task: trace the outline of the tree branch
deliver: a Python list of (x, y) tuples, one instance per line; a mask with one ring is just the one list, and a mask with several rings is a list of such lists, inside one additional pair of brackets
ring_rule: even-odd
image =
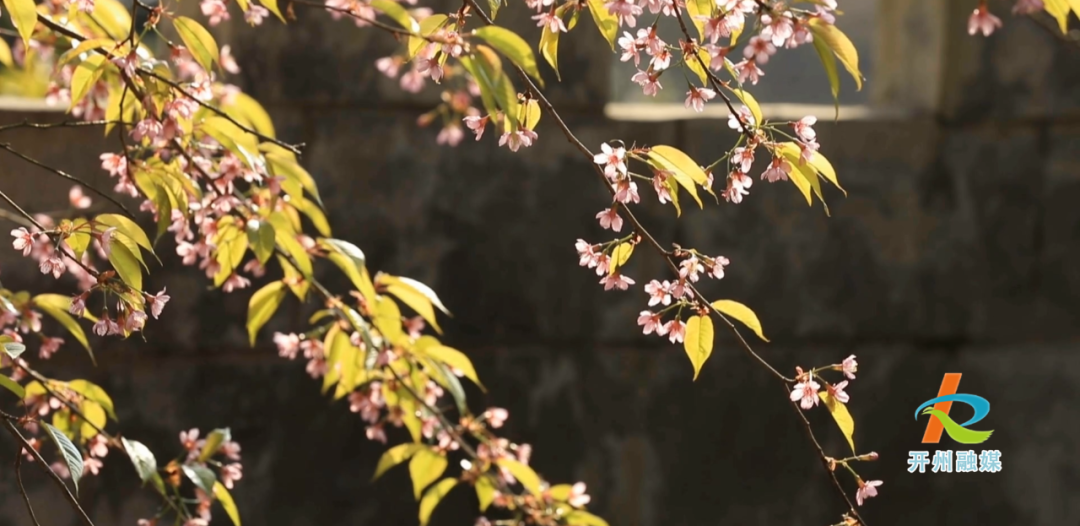
[(25, 161), (55, 174), (63, 178), (77, 183), (87, 188), (99, 196), (105, 199), (121, 209), (125, 215), (132, 219), (136, 218), (127, 208), (127, 207), (109, 195), (101, 191), (95, 187), (86, 183), (80, 179), (61, 170), (53, 168), (30, 157), (14, 149), (7, 143), (0, 143), (0, 148), (9, 152)]
[(37, 518), (23, 483), (21, 469), (23, 458), (22, 446), (16, 453), (14, 465), (18, 487), (25, 503), (32, 522), (36, 526), (41, 526)]
[(51, 469), (49, 465), (41, 455), (23, 436), (13, 424), (11, 418), (5, 415), (3, 421), (9, 432), (17, 441), (21, 443), (26, 450), (32, 454), (39, 463), (43, 470), (47, 472), (51, 479), (58, 485), (69, 504), (77, 511), (82, 522), (87, 526), (94, 526), (94, 524), (83, 509), (77, 500), (60, 477)]

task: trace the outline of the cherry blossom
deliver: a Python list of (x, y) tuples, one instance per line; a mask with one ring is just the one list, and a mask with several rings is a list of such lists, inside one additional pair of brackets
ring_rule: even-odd
[(600, 212), (595, 216), (599, 221), (600, 226), (605, 229), (609, 229), (618, 232), (622, 230), (623, 220), (618, 214), (615, 207), (611, 207)]
[(817, 121), (816, 117), (812, 116), (806, 116), (792, 124), (792, 125), (797, 136), (804, 141), (811, 142), (816, 140), (816, 132), (812, 127)]
[(848, 380), (844, 380), (834, 385), (827, 385), (827, 389), (831, 396), (842, 403), (846, 403), (849, 401), (850, 397), (844, 390), (848, 384)]
[(546, 27), (551, 33), (565, 32), (569, 32), (561, 17), (556, 15), (554, 10), (548, 12), (539, 14), (531, 17), (534, 20), (538, 20), (537, 27)]
[(666, 280), (662, 283), (654, 279), (645, 285), (644, 289), (650, 296), (648, 304), (650, 307), (662, 304), (666, 306), (671, 304), (671, 284)]
[(722, 279), (725, 275), (725, 267), (730, 264), (730, 260), (723, 256), (718, 256), (712, 259), (709, 269), (709, 275), (715, 279)]
[(805, 410), (811, 409), (819, 403), (818, 392), (821, 386), (815, 381), (811, 377), (801, 382), (795, 384), (790, 396), (791, 401), (796, 402), (800, 402), (800, 406)]
[(84, 194), (82, 187), (78, 185), (73, 185), (69, 191), (69, 202), (73, 208), (80, 209), (88, 209), (92, 204), (92, 199)]
[(855, 355), (851, 355), (844, 359), (841, 366), (841, 369), (845, 377), (849, 379), (855, 379), (855, 373), (857, 372), (858, 366)]
[(729, 114), (728, 127), (733, 130), (742, 130), (742, 126), (753, 127), (755, 124), (754, 117), (750, 110), (746, 105), (741, 106), (736, 114)]
[(1015, 15), (1031, 15), (1043, 11), (1045, 7), (1043, 0), (1017, 0), (1012, 9), (1012, 13)]
[(39, 357), (44, 360), (49, 359), (59, 348), (64, 342), (63, 338), (53, 337), (43, 337), (39, 352)]
[(768, 62), (770, 57), (776, 53), (776, 47), (766, 39), (759, 36), (755, 36), (750, 39), (748, 45), (743, 49), (743, 54), (745, 58), (759, 64), (765, 65)]
[(864, 501), (869, 498), (877, 496), (877, 487), (883, 484), (883, 482), (879, 480), (875, 480), (864, 482), (860, 479), (858, 479), (859, 487), (856, 493), (856, 501), (859, 506), (863, 505)]
[(733, 66), (737, 74), (738, 80), (740, 84), (744, 84), (748, 80), (755, 86), (764, 73), (756, 64), (753, 60), (743, 60)]
[(660, 315), (649, 311), (641, 311), (637, 320), (637, 324), (643, 327), (643, 334), (647, 335), (656, 332), (658, 336), (663, 334), (662, 330), (666, 330)]
[(782, 157), (774, 156), (767, 170), (762, 173), (761, 179), (766, 180), (771, 183), (782, 180), (784, 181), (788, 180), (788, 176), (793, 169), (792, 165)]
[(232, 464), (225, 465), (221, 467), (221, 481), (224, 486), (229, 489), (233, 489), (234, 484), (236, 480), (240, 480), (242, 477), (242, 465), (238, 463), (230, 463)]
[(507, 145), (512, 152), (517, 152), (521, 146), (530, 147), (537, 138), (537, 134), (531, 130), (520, 129), (519, 131), (505, 133), (500, 137), (499, 146)]
[(634, 3), (634, 0), (612, 0), (604, 3), (604, 6), (611, 14), (616, 15), (620, 26), (625, 25), (632, 28), (636, 26), (636, 17), (642, 14), (642, 8)]
[(754, 149), (749, 147), (737, 147), (732, 152), (731, 158), (731, 163), (736, 166), (737, 170), (743, 173), (749, 172), (753, 164), (755, 157)]
[(501, 408), (491, 408), (484, 412), (484, 417), (492, 428), (501, 428), (504, 424), (508, 417), (508, 410)]
[(679, 266), (679, 273), (680, 277), (687, 279), (692, 282), (697, 282), (699, 279), (699, 274), (705, 271), (703, 263), (695, 256), (692, 255), (682, 261)]
[(590, 502), (591, 498), (586, 492), (586, 485), (581, 482), (577, 482), (572, 486), (570, 496), (567, 502), (572, 506), (579, 508), (583, 507)]
[(666, 323), (663, 330), (668, 336), (670, 342), (674, 344), (678, 342), (680, 343), (684, 341), (686, 325), (679, 319), (674, 319)]
[(625, 162), (625, 148), (621, 146), (613, 148), (607, 143), (601, 143), (601, 153), (594, 154), (594, 163), (598, 164), (604, 167), (604, 174), (611, 180), (616, 180), (619, 176), (627, 174), (627, 166)]
[(659, 77), (640, 70), (632, 76), (631, 81), (641, 86), (643, 91), (643, 94), (647, 96), (656, 96), (663, 86), (659, 83)]
[(160, 292), (154, 295), (145, 295), (146, 300), (154, 318), (157, 320), (166, 304), (171, 298), (165, 293), (167, 289), (163, 288)]
[(794, 32), (794, 27), (792, 18), (790, 12), (785, 12), (780, 16), (775, 17), (765, 13), (761, 17), (761, 21), (764, 26), (760, 33), (761, 39), (770, 40), (773, 46), (780, 46), (784, 45), (785, 41), (792, 37)]
[(227, 7), (223, 0), (203, 0), (200, 4), (200, 8), (203, 15), (209, 18), (208, 22), (211, 27), (215, 26), (223, 21), (231, 19)]
[(87, 456), (83, 459), (83, 463), (84, 473), (88, 472), (93, 475), (97, 475), (103, 466), (103, 462), (99, 459)]
[(640, 58), (639, 49), (646, 45), (628, 32), (624, 31), (623, 36), (618, 39), (617, 43), (622, 52), (620, 59), (623, 63), (633, 58), (635, 67), (639, 66)]
[(687, 93), (687, 97), (684, 103), (685, 107), (689, 108), (691, 107), (697, 112), (701, 113), (704, 109), (705, 102), (714, 98), (717, 94), (712, 89), (706, 88), (698, 88), (691, 86)]
[(13, 248), (16, 250), (22, 251), (23, 256), (29, 256), (34, 247), (34, 242), (33, 235), (25, 228), (21, 227), (11, 231), (10, 234), (15, 238), (13, 242)]
[(463, 120), (465, 123), (467, 128), (471, 130), (475, 135), (476, 140), (479, 141), (483, 134), (489, 118), (488, 116), (481, 117), (476, 115), (465, 116)]
[(980, 31), (985, 38), (989, 36), (998, 28), (1002, 26), (1001, 20), (993, 14), (989, 12), (986, 2), (982, 1), (969, 18), (968, 25), (968, 31), (969, 35), (974, 35)]
[(624, 291), (628, 289), (630, 285), (636, 284), (634, 280), (617, 272), (606, 275), (599, 283), (604, 285), (604, 290), (609, 291), (613, 289)]
[(612, 186), (615, 190), (614, 200), (624, 204), (635, 203), (640, 203), (640, 198), (636, 182), (632, 181), (628, 178), (620, 180)]
[(256, 26), (261, 25), (264, 19), (269, 16), (270, 13), (268, 9), (254, 4), (255, 3), (249, 3), (248, 10), (244, 12), (245, 21), (252, 26)]

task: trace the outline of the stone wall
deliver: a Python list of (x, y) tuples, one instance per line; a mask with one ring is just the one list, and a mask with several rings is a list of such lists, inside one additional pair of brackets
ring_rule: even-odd
[[(710, 205), (675, 222), (670, 209), (648, 204), (640, 215), (658, 237), (731, 258), (728, 277), (707, 292), (745, 301), (759, 313), (772, 342), (755, 347), (781, 370), (858, 355), (862, 372), (850, 388), (859, 448), (878, 450), (882, 459), (863, 473), (886, 483), (863, 511), (871, 524), (1076, 524), (1080, 519), (1078, 491), (1080, 428), (1076, 421), (1080, 292), (1080, 124), (1073, 119), (1080, 107), (1080, 51), (1068, 48), (1029, 21), (1008, 19), (1005, 31), (986, 41), (964, 34), (965, 6), (948, 7), (933, 42), (943, 66), (926, 78), (939, 92), (911, 96), (927, 116), (893, 120), (823, 122), (818, 127), (822, 149), (836, 167), (849, 196), (829, 188), (830, 217), (817, 205), (809, 210), (790, 186), (757, 185), (743, 205)], [(474, 403), (510, 407), (509, 436), (535, 445), (533, 465), (551, 480), (585, 480), (594, 498), (591, 508), (617, 526), (756, 524), (793, 526), (833, 524), (842, 510), (779, 387), (725, 335), (696, 383), (682, 349), (637, 334), (633, 321), (645, 298), (642, 292), (604, 293), (591, 272), (576, 267), (573, 240), (604, 238), (592, 217), (607, 199), (587, 165), (549, 122), (540, 123), (538, 144), (515, 155), (486, 141), (453, 149), (435, 147), (433, 131), (416, 129), (415, 118), (426, 109), (377, 74), (369, 62), (394, 50), (386, 37), (304, 11), (292, 28), (229, 28), (246, 89), (268, 105), (283, 139), (308, 143), (304, 162), (319, 182), (336, 236), (354, 241), (366, 251), (371, 266), (432, 284), (455, 315), (444, 323), (448, 341), (471, 354), (490, 392), (470, 391)], [(45, 369), (56, 377), (87, 376), (114, 394), (124, 434), (167, 452), (181, 428), (230, 425), (243, 448), (245, 476), (234, 493), (248, 525), (412, 524), (416, 510), (402, 469), (373, 484), (368, 480), (382, 449), (364, 439), (362, 423), (344, 405), (321, 398), (300, 364), (279, 359), (266, 338), (248, 350), (242, 325), (248, 294), (211, 291), (200, 274), (164, 257), (166, 268), (150, 278), (150, 288), (174, 291), (168, 322), (152, 325), (143, 342), (95, 341), (100, 366), (93, 370), (77, 349), (65, 349)], [(567, 78), (582, 74), (583, 82), (550, 85), (570, 124), (588, 146), (613, 138), (676, 145), (698, 158), (713, 158), (733, 139), (724, 121), (626, 122), (602, 118), (610, 54), (593, 29), (586, 26), (563, 44), (560, 60)], [(919, 449), (924, 422), (913, 420), (911, 410), (934, 395), (944, 372), (964, 372), (961, 391), (984, 395), (994, 405), (984, 427), (996, 431), (985, 447), (1001, 450), (1005, 471), (997, 474), (908, 474), (907, 453)], [(95, 156), (113, 144), (91, 130), (27, 131), (2, 137), (34, 157), (105, 184)], [(154, 509), (124, 460), (112, 459), (100, 477), (87, 481), (81, 493), (98, 524), (131, 524)], [(60, 208), (67, 185), (46, 173), (7, 157), (0, 166), (2, 188), (33, 211)], [(36, 473), (26, 474), (42, 524), (75, 524), (56, 492)], [(1, 278), (8, 287), (41, 288), (49, 283), (10, 251), (0, 251)], [(9, 469), (0, 471), (0, 524), (28, 524)], [(471, 524), (475, 497), (459, 490), (435, 514), (434, 524)], [(824, 411), (810, 412), (828, 450), (840, 454), (846, 446)], [(663, 274), (659, 260), (642, 252), (627, 270), (638, 281)], [(274, 318), (271, 329), (297, 327), (308, 310), (291, 307)], [(3, 112), (0, 122), (61, 120), (61, 115)], [(527, 21), (516, 7), (501, 15), (531, 36)], [(889, 83), (911, 82), (900, 74), (881, 74)]]

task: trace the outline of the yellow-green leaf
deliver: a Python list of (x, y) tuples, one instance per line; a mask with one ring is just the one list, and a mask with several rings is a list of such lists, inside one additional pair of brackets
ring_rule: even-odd
[(634, 250), (634, 245), (628, 242), (624, 242), (615, 247), (611, 255), (609, 269), (609, 273), (613, 274), (629, 260)]
[(258, 0), (264, 6), (271, 12), (277, 16), (282, 23), (287, 23), (280, 10), (278, 6), (278, 0)]
[(219, 428), (213, 430), (208, 434), (197, 458), (199, 462), (205, 462), (218, 452), (222, 445), (226, 442), (231, 440), (231, 432), (229, 428)]
[(586, 0), (593, 19), (597, 27), (603, 36), (609, 43), (612, 50), (614, 50), (619, 26), (618, 18), (606, 8), (604, 0)]
[(799, 146), (791, 142), (784, 142), (777, 145), (777, 150), (781, 155), (785, 159), (793, 166), (793, 170), (789, 175), (789, 179), (799, 190), (803, 195), (806, 200), (808, 205), (812, 204), (810, 181), (807, 179), (804, 168), (805, 166), (801, 165), (801, 150)]
[(1063, 34), (1067, 34), (1068, 30), (1068, 17), (1070, 10), (1068, 0), (1044, 0), (1044, 8), (1057, 22)]
[(651, 148), (648, 157), (654, 167), (659, 170), (670, 172), (671, 176), (686, 190), (701, 208), (703, 204), (698, 196), (695, 184), (707, 184), (707, 177), (703, 170), (686, 154), (675, 148), (668, 146), (660, 145)]
[(285, 297), (286, 291), (285, 284), (280, 281), (273, 281), (255, 292), (250, 299), (247, 317), (247, 329), (249, 336), (250, 344), (254, 346), (258, 332), (273, 315), (276, 311)]
[(420, 25), (412, 18), (401, 4), (388, 0), (371, 0), (370, 5), (383, 13), (395, 21), (405, 29), (413, 33), (420, 32)]
[(808, 163), (812, 167), (825, 179), (842, 191), (845, 196), (847, 195), (846, 191), (839, 184), (836, 172), (828, 159), (824, 155), (819, 152), (815, 152)]
[(479, 508), (481, 513), (485, 512), (493, 501), (495, 496), (496, 488), (493, 482), (489, 476), (485, 475), (479, 478), (475, 484), (475, 489), (479, 502)]
[(242, 526), (238, 509), (233, 499), (225, 487), (219, 482), (215, 482), (213, 489), (214, 497), (219, 501), (227, 514), (235, 526)]
[(834, 398), (826, 391), (822, 391), (818, 393), (820, 398), (825, 404), (831, 414), (845, 437), (854, 454), (855, 450), (853, 439), (855, 427), (854, 421), (847, 409), (845, 405)]
[(697, 56), (684, 53), (683, 58), (684, 62), (690, 70), (697, 75), (701, 83), (707, 86), (709, 81), (706, 69), (710, 63), (711, 59), (707, 50), (703, 48), (699, 48), (696, 52)]
[(409, 443), (405, 443), (393, 447), (387, 450), (380, 458), (374, 475), (372, 479), (374, 481), (391, 468), (402, 463), (410, 458), (419, 451), (423, 450), (427, 447), (423, 444)]
[(0, 374), (0, 386), (5, 388), (14, 394), (21, 400), (25, 398), (25, 391), (23, 387), (4, 374)]
[(524, 464), (514, 460), (504, 458), (496, 461), (496, 464), (505, 469), (521, 483), (524, 488), (537, 497), (541, 497), (541, 481), (539, 477), (532, 468)]
[(840, 84), (835, 57), (823, 40), (815, 39), (812, 43), (821, 61), (829, 82), (831, 92), (834, 98), (834, 104), (836, 113), (835, 118), (838, 118), (839, 104), (838, 98), (839, 94)]
[(686, 323), (684, 342), (684, 348), (694, 368), (694, 380), (696, 380), (704, 364), (710, 356), (713, 349), (714, 337), (714, 330), (711, 318), (707, 316), (693, 316)]
[(398, 298), (425, 319), (435, 330), (441, 334), (441, 329), (438, 324), (434, 310), (435, 305), (445, 312), (448, 312), (431, 289), (414, 280), (381, 274), (375, 280), (380, 284), (385, 286), (387, 291)]
[(116, 227), (118, 232), (127, 236), (139, 246), (152, 253), (152, 244), (142, 228), (132, 220), (124, 216), (117, 214), (102, 214), (94, 218), (95, 222), (112, 227)]
[(664, 182), (668, 190), (668, 192), (671, 198), (671, 201), (677, 212), (677, 217), (681, 217), (681, 207), (679, 202), (678, 191), (679, 185), (676, 179), (672, 177), (667, 177)]
[(565, 518), (567, 526), (609, 526), (605, 520), (597, 516), (582, 510), (574, 510), (567, 514)]
[[(423, 19), (419, 24), (420, 28), (419, 35), (425, 37), (429, 36), (437, 30), (449, 20), (446, 14), (434, 14)], [(428, 42), (425, 38), (413, 37), (409, 37), (408, 46), (408, 59), (412, 60)]]
[(245, 93), (237, 91), (228, 97), (229, 104), (222, 104), (221, 109), (227, 114), (267, 137), (275, 138), (275, 129), (272, 120), (264, 108), (253, 98)]
[(471, 361), (465, 354), (458, 350), (442, 345), (432, 345), (430, 346), (418, 347), (418, 351), (454, 369), (456, 369), (482, 389), (486, 390), (478, 377)]
[(425, 488), (432, 483), (440, 478), (449, 463), (446, 456), (435, 451), (429, 447), (424, 447), (414, 453), (410, 461), (409, 466), (410, 475), (412, 480), (415, 498), (419, 500)]
[(420, 526), (427, 526), (432, 513), (444, 496), (455, 487), (458, 481), (452, 478), (447, 478), (440, 481), (425, 493), (419, 504), (419, 516)]
[[(55, 295), (40, 295), (35, 297), (33, 301), (35, 306), (58, 321), (89, 353), (92, 361), (96, 361), (89, 345), (86, 334), (78, 323), (68, 312), (67, 308), (61, 308), (53, 302)], [(70, 305), (70, 299), (67, 300)]]
[(397, 305), (391, 298), (384, 296), (378, 296), (376, 302), (370, 306), (372, 310), (372, 322), (379, 331), (389, 342), (394, 343), (400, 342), (405, 336), (401, 324), (401, 316), (400, 309)]
[(476, 36), (482, 38), (538, 82), (543, 88), (543, 80), (538, 71), (535, 57), (527, 42), (515, 33), (502, 27), (492, 25), (480, 28), (475, 31)]
[(725, 315), (735, 319), (742, 323), (752, 330), (756, 335), (764, 341), (770, 341), (764, 336), (761, 324), (756, 314), (749, 308), (743, 304), (732, 300), (718, 300), (711, 303), (712, 307)]
[(556, 74), (558, 80), (561, 81), (561, 77), (558, 67), (558, 48), (561, 31), (552, 32), (545, 26), (542, 30), (541, 37), (539, 43), (539, 49), (541, 54), (552, 68)]
[(11, 50), (5, 39), (0, 39), (0, 63), (9, 68), (13, 68), (14, 66), (13, 58)]
[(538, 101), (534, 99), (529, 99), (526, 103), (521, 105), (519, 119), (522, 127), (529, 130), (533, 130), (538, 123), (542, 112)]
[(71, 79), (71, 102), (68, 109), (74, 108), (91, 90), (101, 77), (106, 68), (105, 57), (96, 54), (91, 56), (76, 67)]
[(264, 265), (273, 254), (275, 246), (275, 233), (273, 225), (269, 221), (251, 220), (246, 224), (249, 245), (259, 262)]
[(107, 46), (114, 47), (117, 43), (111, 39), (105, 38), (99, 38), (82, 41), (75, 47), (63, 53), (57, 61), (57, 67), (62, 66), (86, 52), (95, 49), (102, 48)]
[(258, 154), (258, 145), (256, 139), (242, 128), (225, 118), (217, 115), (206, 119), (200, 124), (199, 129), (217, 141), (225, 148), (234, 154), (250, 168), (255, 169), (257, 165), (256, 158)]
[(37, 22), (37, 14), (35, 0), (3, 0), (6, 12), (9, 13), (12, 22), (23, 40), (24, 45), (28, 48), (30, 39)]
[(124, 283), (136, 291), (142, 291), (142, 278), (140, 264), (139, 260), (125, 244), (114, 238), (110, 244), (108, 259)]
[(740, 89), (732, 89), (733, 94), (747, 107), (753, 117), (754, 121), (753, 126), (756, 127), (761, 126), (763, 121), (763, 115), (759, 104), (753, 96), (747, 91)]
[(114, 411), (114, 405), (112, 399), (103, 388), (88, 381), (79, 379), (69, 381), (68, 387), (72, 390), (80, 394), (85, 398), (99, 404), (105, 411), (112, 420), (118, 420)]
[(173, 21), (177, 32), (194, 59), (200, 64), (207, 73), (211, 73), (213, 63), (219, 61), (219, 48), (212, 35), (198, 22), (188, 17), (180, 16)]
[(711, 17), (715, 4), (713, 0), (686, 0), (686, 8), (687, 12), (690, 16), (692, 22), (697, 29), (699, 34), (699, 40), (703, 42), (705, 38), (704, 29), (706, 21), (697, 17)]
[(814, 17), (808, 22), (815, 41), (821, 39), (836, 56), (855, 80), (857, 91), (862, 89), (863, 77), (859, 69), (857, 50), (848, 37), (834, 25), (826, 23)]
[(83, 440), (88, 440), (98, 434), (98, 429), (103, 429), (106, 424), (106, 413), (103, 407), (98, 403), (88, 400), (84, 400), (80, 405), (80, 410), (82, 414), (82, 423), (80, 427), (80, 435)]

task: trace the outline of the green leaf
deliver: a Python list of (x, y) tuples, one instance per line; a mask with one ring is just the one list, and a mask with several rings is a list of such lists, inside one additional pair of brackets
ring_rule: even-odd
[(826, 23), (814, 17), (808, 22), (815, 41), (821, 39), (836, 56), (855, 80), (857, 91), (862, 89), (863, 77), (859, 69), (857, 50), (848, 37), (834, 25)]
[(805, 165), (801, 165), (801, 150), (799, 146), (791, 142), (785, 142), (778, 145), (776, 151), (793, 166), (793, 170), (789, 175), (789, 179), (795, 184), (806, 200), (808, 205), (812, 204), (810, 184), (806, 174)]
[(105, 70), (105, 57), (96, 54), (89, 57), (75, 68), (71, 80), (71, 101), (69, 107), (69, 111), (77, 105), (91, 90), (101, 77)]
[(712, 353), (714, 340), (714, 330), (711, 318), (707, 316), (693, 316), (686, 323), (684, 342), (684, 348), (694, 368), (694, 380), (696, 380), (704, 364)]
[(605, 520), (597, 516), (582, 510), (574, 510), (567, 514), (565, 518), (567, 526), (609, 526)]
[(834, 104), (836, 113), (835, 118), (838, 119), (839, 103), (838, 95), (839, 95), (840, 84), (835, 57), (824, 41), (819, 39), (814, 39), (812, 42), (817, 53), (821, 61), (829, 82), (831, 92), (834, 98)]
[(157, 472), (157, 464), (156, 459), (152, 452), (146, 446), (140, 442), (121, 437), (121, 441), (123, 446), (138, 474), (140, 479), (144, 483), (152, 477)]
[(37, 15), (36, 6), (34, 0), (3, 0), (6, 12), (10, 14), (12, 22), (23, 41), (24, 45), (28, 48), (30, 39), (37, 22)]
[(20, 385), (4, 374), (0, 374), (0, 387), (3, 387), (10, 391), (14, 394), (21, 400), (25, 398), (25, 389)]
[(509, 132), (516, 131), (519, 125), (517, 118), (520, 113), (517, 95), (512, 83), (502, 68), (502, 64), (496, 53), (489, 47), (477, 44), (474, 48), (474, 57), (473, 68), (470, 72), (475, 76), (482, 93), (486, 90), (497, 105), (507, 117), (504, 121), (504, 131)]
[(713, 0), (686, 0), (686, 9), (692, 22), (697, 29), (699, 34), (699, 40), (703, 42), (705, 37), (704, 33), (705, 21), (697, 19), (699, 16), (706, 17), (711, 17), (715, 5)]
[(496, 488), (490, 477), (491, 476), (483, 475), (475, 482), (475, 490), (477, 494), (479, 502), (479, 508), (481, 513), (485, 512), (493, 501), (496, 493)]
[(847, 409), (845, 405), (834, 398), (826, 391), (822, 391), (817, 394), (825, 404), (831, 414), (848, 442), (854, 454), (855, 448), (853, 440), (855, 425), (854, 421)]
[(139, 246), (145, 249), (149, 252), (153, 253), (151, 242), (141, 227), (127, 217), (117, 214), (102, 214), (94, 218), (94, 222), (117, 228), (118, 232), (128, 237)]
[(527, 490), (535, 496), (539, 498), (541, 495), (541, 481), (539, 477), (531, 467), (517, 461), (505, 458), (496, 460), (496, 464), (501, 467), (506, 469)]
[(225, 487), (219, 482), (215, 482), (213, 489), (213, 494), (218, 501), (220, 502), (226, 513), (230, 518), (235, 526), (242, 526), (238, 509), (233, 499)]
[(275, 138), (275, 129), (272, 120), (266, 111), (255, 99), (243, 92), (237, 91), (228, 96), (229, 104), (222, 104), (221, 109), (228, 115), (252, 128), (265, 136)]
[(634, 249), (634, 245), (628, 242), (624, 242), (615, 247), (611, 255), (609, 267), (609, 273), (613, 274), (626, 263), (629, 261)]
[(431, 447), (425, 447), (414, 453), (409, 464), (409, 469), (412, 480), (415, 498), (419, 500), (425, 488), (439, 478), (443, 473), (448, 465), (448, 461), (445, 455), (435, 452)]
[(668, 190), (673, 205), (677, 212), (677, 217), (681, 217), (681, 209), (678, 194), (679, 183), (674, 177), (669, 177), (665, 179), (664, 183)]
[(0, 39), (0, 63), (9, 68), (14, 68), (14, 63), (11, 49), (6, 40)]
[(219, 428), (212, 431), (207, 435), (205, 443), (198, 457), (198, 462), (205, 462), (218, 452), (223, 443), (231, 440), (231, 432), (229, 428)]
[(112, 420), (117, 421), (118, 419), (115, 413), (114, 404), (111, 398), (103, 388), (88, 381), (80, 379), (68, 381), (68, 387), (81, 395), (85, 398), (94, 402), (100, 405)]
[(131, 251), (128, 247), (115, 238), (110, 244), (108, 259), (121, 278), (128, 286), (137, 291), (142, 291), (142, 278), (139, 260)]
[(532, 77), (543, 87), (543, 80), (538, 71), (535, 57), (527, 42), (515, 33), (502, 27), (492, 25), (475, 30), (475, 35), (483, 39)]
[(455, 479), (447, 478), (440, 481), (425, 493), (419, 504), (419, 514), (420, 526), (427, 526), (432, 513), (444, 496), (459, 482)]
[(424, 362), (432, 379), (450, 393), (454, 399), (458, 410), (461, 415), (465, 415), (469, 413), (463, 388), (458, 378), (450, 371), (448, 366), (431, 358), (424, 357)]
[(415, 19), (410, 16), (404, 7), (399, 4), (389, 0), (371, 0), (370, 5), (383, 13), (392, 19), (408, 31), (415, 33), (420, 32), (420, 26)]
[(812, 167), (825, 179), (842, 191), (846, 197), (847, 193), (839, 184), (835, 170), (828, 159), (824, 155), (819, 152), (815, 152), (808, 163)]
[(374, 475), (372, 479), (374, 481), (391, 468), (400, 464), (408, 460), (419, 451), (427, 448), (423, 444), (409, 443), (404, 443), (393, 447), (387, 450), (380, 458)]
[(194, 59), (200, 64), (207, 73), (211, 73), (213, 63), (219, 61), (219, 48), (212, 35), (198, 22), (188, 17), (180, 16), (174, 19), (174, 26), (177, 32)]
[[(420, 29), (418, 33), (423, 37), (429, 36), (437, 30), (449, 20), (446, 14), (434, 14), (425, 18), (419, 23)], [(428, 42), (425, 38), (415, 37), (409, 37), (408, 44), (408, 59), (412, 60)]]
[(686, 190), (702, 209), (703, 205), (698, 195), (695, 184), (707, 184), (708, 179), (703, 170), (689, 156), (677, 149), (669, 146), (660, 145), (652, 147), (647, 155), (653, 167), (659, 170), (670, 172), (671, 176)]
[(496, 19), (498, 11), (502, 4), (504, 0), (488, 0), (488, 3), (490, 11), (490, 17), (493, 22)]
[(1063, 34), (1068, 34), (1068, 17), (1070, 10), (1068, 0), (1044, 0), (1044, 10), (1048, 13), (1057, 21)]
[[(89, 345), (87, 337), (81, 326), (78, 323), (68, 312), (68, 308), (58, 308), (56, 301), (55, 295), (48, 294), (34, 297), (33, 302), (35, 306), (58, 321), (87, 351), (90, 355), (92, 361), (96, 362), (92, 351)], [(69, 297), (67, 301), (70, 306)]]
[(561, 31), (552, 32), (545, 27), (542, 31), (538, 49), (547, 62), (555, 72), (558, 80), (561, 82), (561, 76), (558, 69), (558, 48)]
[(722, 313), (741, 322), (753, 331), (762, 340), (768, 342), (769, 340), (764, 336), (761, 324), (756, 314), (749, 308), (743, 304), (732, 300), (717, 300), (711, 304), (713, 308)]
[(611, 48), (614, 52), (619, 26), (618, 18), (607, 9), (604, 4), (604, 0), (587, 0), (588, 6), (593, 18), (594, 22), (604, 38), (608, 41)]
[(329, 224), (325, 215), (318, 205), (307, 199), (300, 197), (292, 203), (298, 210), (306, 215), (315, 227), (321, 236), (331, 236), (331, 230)]
[[(296, 161), (290, 152), (282, 150), (268, 152), (265, 156), (267, 161), (273, 169), (275, 174), (286, 178), (286, 183), (293, 181), (298, 184), (314, 198), (315, 202), (321, 205), (321, 199), (314, 178), (301, 166)], [(262, 147), (271, 143), (262, 143)], [(286, 184), (283, 184), (283, 188), (286, 188)]]
[(47, 434), (57, 446), (61, 456), (69, 470), (71, 478), (77, 494), (78, 490), (78, 483), (82, 476), (83, 472), (83, 461), (82, 456), (78, 449), (65, 434), (52, 425), (44, 422), (40, 422), (47, 429)]
[(733, 94), (748, 108), (755, 121), (753, 126), (758, 127), (762, 125), (763, 121), (763, 115), (759, 104), (753, 96), (747, 91), (740, 89), (732, 89)]
[(475, 370), (471, 361), (465, 354), (458, 350), (442, 345), (435, 345), (420, 347), (418, 344), (417, 348), (418, 352), (425, 355), (461, 372), (483, 390), (487, 391), (479, 380)]
[(281, 281), (275, 281), (266, 285), (254, 293), (250, 299), (247, 318), (247, 328), (250, 344), (254, 346), (258, 332), (273, 315), (280, 305), (286, 294), (285, 284)]
[(256, 158), (258, 154), (258, 144), (256, 138), (243, 129), (224, 117), (215, 116), (204, 119), (199, 126), (200, 130), (217, 141), (225, 148), (234, 154), (250, 168), (255, 170), (258, 165)]
[(195, 464), (190, 466), (186, 464), (182, 466), (183, 473), (200, 489), (208, 494), (213, 494), (213, 488), (217, 481), (216, 475), (208, 468), (204, 466)]
[(376, 281), (386, 287), (386, 291), (395, 296), (415, 311), (429, 323), (438, 333), (442, 333), (435, 315), (433, 303), (428, 296), (413, 286), (416, 282), (409, 283), (401, 278), (384, 275), (379, 275)]
[(3, 342), (2, 345), (4, 352), (13, 360), (17, 359), (26, 349), (25, 345), (21, 343), (17, 342)]
[(275, 233), (273, 225), (268, 221), (251, 220), (247, 224), (248, 243), (260, 264), (265, 265), (269, 258), (273, 255), (275, 246)]
[(103, 407), (97, 403), (89, 400), (85, 400), (80, 404), (81, 418), (82, 424), (79, 429), (80, 435), (83, 440), (87, 440), (98, 434), (98, 429), (103, 429), (107, 422), (107, 416)]
[[(264, 6), (278, 18), (282, 23), (287, 23), (280, 10), (278, 6), (278, 0), (258, 0)], [(236, 525), (239, 526), (239, 522), (236, 522)]]

